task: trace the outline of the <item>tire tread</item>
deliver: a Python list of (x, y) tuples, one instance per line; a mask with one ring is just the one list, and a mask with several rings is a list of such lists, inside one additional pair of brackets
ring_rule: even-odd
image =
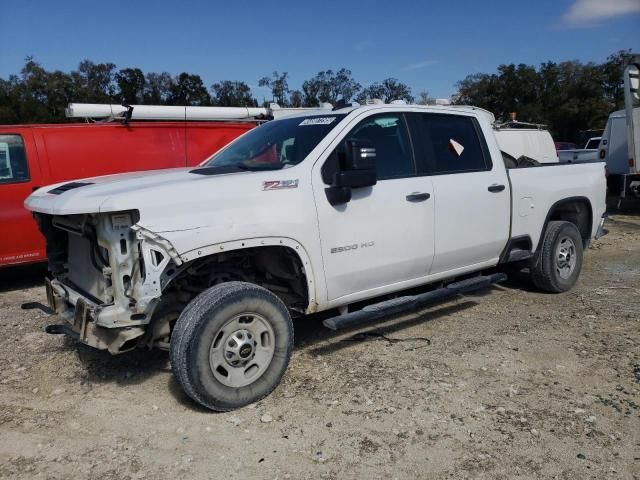
[[(191, 301), (183, 311), (175, 325), (171, 336), (170, 349), (170, 357), (172, 370), (178, 382), (186, 394), (198, 403), (212, 410), (219, 411), (230, 411), (237, 407), (226, 407), (211, 401), (198, 389), (191, 378), (189, 362), (195, 333), (200, 326), (207, 313), (213, 305), (219, 304), (230, 297), (240, 297), (245, 293), (250, 292), (254, 294), (258, 292), (267, 300), (277, 303), (283, 311), (287, 312), (286, 308), (280, 299), (271, 292), (259, 286), (245, 282), (233, 281), (214, 286), (203, 292)], [(288, 337), (287, 356), (290, 357), (293, 346), (293, 333)], [(271, 389), (259, 398), (263, 398), (274, 390), (279, 385), (275, 382)], [(288, 312), (286, 316), (290, 324), (290, 330), (293, 331), (292, 323)], [(259, 401), (258, 397), (253, 401)]]
[[(544, 232), (541, 244), (533, 258), (530, 269), (530, 273), (533, 284), (538, 288), (544, 291), (556, 293), (568, 290), (558, 283), (554, 271), (554, 252), (556, 240), (563, 229), (573, 230), (573, 232), (580, 242), (582, 241), (580, 234), (576, 226), (572, 222), (554, 220), (548, 223)], [(580, 255), (582, 255), (582, 250), (580, 247)]]

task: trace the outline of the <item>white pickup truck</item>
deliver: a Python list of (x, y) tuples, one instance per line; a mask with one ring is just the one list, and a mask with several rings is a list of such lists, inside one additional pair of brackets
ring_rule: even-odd
[[(487, 111), (475, 108), (393, 104), (353, 107), (315, 114), (307, 113), (265, 123), (238, 138), (198, 167), (107, 176), (53, 185), (37, 190), (24, 202), (35, 216), (47, 241), (50, 275), (46, 283), (49, 303), (66, 321), (48, 327), (49, 333), (66, 333), (93, 347), (119, 353), (137, 347), (169, 348), (173, 372), (188, 396), (209, 409), (225, 411), (248, 404), (268, 395), (278, 384), (288, 364), (293, 344), (293, 317), (324, 311), (336, 312), (324, 324), (335, 330), (503, 280), (504, 273), (479, 273), (510, 261), (530, 269), (533, 284), (548, 292), (570, 290), (579, 276), (585, 246), (602, 232), (605, 207), (604, 163), (552, 164), (506, 169)], [(400, 291), (424, 285), (423, 293), (403, 296)]]
[(574, 162), (572, 163), (592, 161), (598, 160), (599, 151), (598, 148), (600, 143), (601, 137), (593, 137), (588, 139), (583, 149), (561, 150), (558, 153), (559, 160), (562, 162)]

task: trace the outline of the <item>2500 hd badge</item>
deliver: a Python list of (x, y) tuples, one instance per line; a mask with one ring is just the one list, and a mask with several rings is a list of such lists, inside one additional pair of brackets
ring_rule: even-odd
[(344, 252), (353, 250), (357, 250), (359, 248), (364, 248), (373, 247), (375, 243), (374, 241), (367, 241), (369, 242), (364, 242), (359, 245), (358, 244), (346, 245), (348, 246), (335, 247), (330, 250), (331, 254)]

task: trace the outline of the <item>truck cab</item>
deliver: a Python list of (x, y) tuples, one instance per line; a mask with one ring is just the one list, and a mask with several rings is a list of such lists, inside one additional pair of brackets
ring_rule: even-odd
[[(292, 349), (293, 327), (290, 318), (325, 311), (349, 315), (349, 310), (416, 286), (458, 284), (448, 292), (462, 292), (482, 271), (511, 261), (530, 268), (534, 283), (543, 290), (562, 293), (577, 282), (585, 246), (602, 232), (605, 186), (603, 163), (533, 165), (507, 169), (490, 118), (484, 110), (472, 107), (393, 105), (354, 106), (329, 112), (303, 113), (268, 122), (244, 134), (197, 167), (83, 179), (51, 185), (34, 192), (24, 204), (34, 213), (46, 240), (49, 260), (48, 299), (65, 322), (53, 329), (115, 354), (140, 346), (169, 349), (176, 378), (192, 399), (213, 410), (229, 410), (257, 400), (274, 389), (285, 371)], [(401, 295), (385, 308), (407, 303)]]

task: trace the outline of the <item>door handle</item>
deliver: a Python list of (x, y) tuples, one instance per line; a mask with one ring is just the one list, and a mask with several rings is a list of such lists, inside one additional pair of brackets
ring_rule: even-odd
[(505, 189), (505, 185), (502, 185), (494, 184), (488, 187), (488, 189), (489, 192), (495, 193), (503, 191)]
[(420, 202), (428, 200), (430, 198), (430, 194), (429, 193), (421, 192), (414, 192), (406, 196), (406, 200), (410, 202)]

